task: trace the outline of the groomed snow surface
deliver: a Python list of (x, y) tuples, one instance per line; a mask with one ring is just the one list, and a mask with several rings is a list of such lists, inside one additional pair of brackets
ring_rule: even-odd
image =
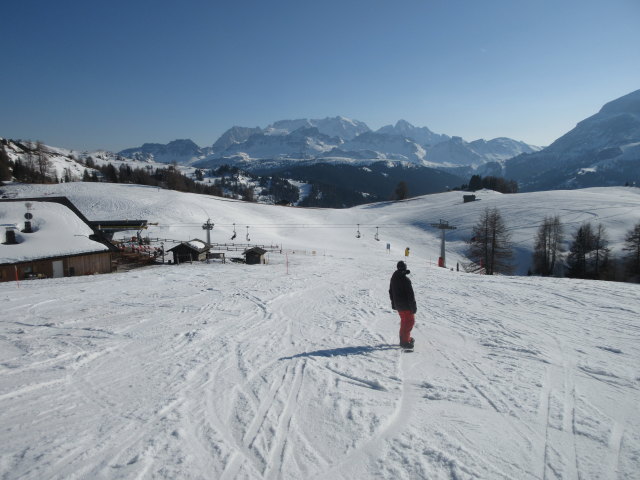
[[(640, 470), (640, 299), (639, 285), (533, 277), (487, 277), (436, 268), (428, 261), (439, 253), (439, 232), (427, 227), (430, 222), (455, 219), (461, 233), (485, 206), (497, 205), (523, 246), (527, 237), (521, 230), (558, 211), (566, 224), (589, 219), (606, 223), (610, 233), (628, 229), (638, 221), (640, 198), (635, 189), (608, 189), (502, 196), (488, 194), (476, 205), (463, 205), (459, 193), (430, 196), (403, 203), (371, 205), (347, 210), (309, 210), (248, 204), (141, 187), (71, 184), (58, 186), (11, 187), (20, 195), (66, 194), (88, 218), (141, 218), (160, 222), (150, 234), (185, 240), (203, 236), (201, 225), (208, 215), (216, 223), (211, 241), (225, 241), (235, 222), (240, 236), (249, 224), (253, 243), (285, 242), (286, 255), (270, 253), (267, 266), (220, 263), (149, 267), (125, 273), (0, 284), (0, 479), (160, 478), (165, 479), (550, 479), (637, 478)], [(398, 315), (389, 308), (388, 281), (399, 259), (407, 260), (418, 303), (414, 353), (398, 350)], [(448, 265), (464, 260), (461, 234), (449, 244)], [(356, 223), (386, 225), (376, 243), (371, 226), (361, 227), (362, 239), (355, 239)], [(535, 217), (522, 218), (526, 205), (536, 208)], [(409, 259), (403, 256), (405, 246), (412, 247)]]

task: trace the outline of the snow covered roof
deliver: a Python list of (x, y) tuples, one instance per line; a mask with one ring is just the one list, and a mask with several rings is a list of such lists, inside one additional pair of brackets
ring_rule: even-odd
[(193, 239), (182, 243), (168, 250), (168, 251), (172, 251), (181, 246), (182, 245), (189, 247), (199, 252), (200, 253), (207, 249), (207, 245), (204, 241), (197, 239)]
[(261, 248), (256, 246), (256, 247), (249, 248), (244, 251), (243, 254), (243, 255), (252, 254), (264, 255), (267, 251)]
[[(56, 202), (40, 201), (0, 201), (0, 215), (1, 241), (4, 241), (6, 228), (13, 229), (18, 243), (13, 245), (0, 244), (0, 264), (14, 263), (46, 258), (98, 252), (110, 250), (107, 246), (88, 237), (95, 232), (76, 213), (66, 206)], [(31, 222), (33, 233), (23, 233), (26, 219), (25, 214), (28, 210), (25, 203), (30, 203), (29, 213), (33, 215)]]

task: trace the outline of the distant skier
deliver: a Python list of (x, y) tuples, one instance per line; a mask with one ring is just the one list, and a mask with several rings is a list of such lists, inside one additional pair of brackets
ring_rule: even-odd
[(389, 292), (392, 308), (398, 311), (401, 321), (399, 336), (400, 338), (400, 346), (403, 348), (413, 348), (414, 340), (410, 335), (412, 329), (415, 323), (415, 319), (414, 315), (417, 311), (416, 303), (414, 293), (410, 279), (406, 276), (410, 273), (404, 261), (397, 262), (397, 269), (393, 274), (391, 278)]

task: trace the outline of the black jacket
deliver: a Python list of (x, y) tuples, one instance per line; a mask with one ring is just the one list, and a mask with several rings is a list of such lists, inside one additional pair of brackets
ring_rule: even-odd
[(392, 308), (392, 309), (400, 311), (405, 310), (409, 310), (413, 313), (416, 313), (417, 309), (414, 293), (411, 282), (407, 275), (410, 271), (406, 270), (396, 270), (391, 277), (389, 292)]

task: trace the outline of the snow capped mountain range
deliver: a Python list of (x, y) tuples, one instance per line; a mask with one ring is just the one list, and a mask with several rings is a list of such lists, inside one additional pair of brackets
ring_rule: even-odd
[(405, 120), (400, 120), (394, 125), (387, 125), (380, 128), (377, 132), (387, 134), (398, 135), (409, 138), (422, 145), (433, 145), (448, 140), (450, 137), (446, 135), (434, 133), (426, 127), (415, 127)]
[[(374, 132), (363, 122), (339, 116), (321, 119), (301, 119), (276, 121), (263, 129), (259, 127), (251, 128), (235, 126), (226, 131), (210, 148), (200, 148), (189, 140), (174, 141), (165, 146), (156, 144), (146, 144), (141, 147), (122, 150), (119, 154), (126, 157), (201, 166), (207, 168), (224, 164), (238, 165), (248, 169), (279, 166), (292, 161), (309, 163), (314, 161), (365, 164), (381, 160), (400, 161), (421, 166), (436, 167), (476, 167), (487, 162), (502, 161), (522, 153), (536, 152), (539, 148), (509, 139), (480, 140), (468, 143), (457, 137), (434, 133), (426, 127), (416, 127), (401, 119), (394, 125), (387, 125)], [(189, 149), (184, 143), (189, 141)]]
[(290, 120), (284, 120), (278, 121), (265, 128), (264, 133), (268, 135), (287, 135), (301, 128), (316, 127), (321, 134), (346, 140), (350, 140), (363, 133), (371, 131), (365, 123), (355, 120), (353, 120), (340, 116), (339, 117), (311, 120), (306, 119)]
[(213, 152), (222, 152), (232, 145), (242, 143), (249, 139), (253, 134), (259, 134), (263, 131), (259, 127), (251, 128), (235, 126), (228, 130), (213, 144), (212, 148)]
[[(147, 166), (176, 163), (183, 169), (209, 169), (224, 165), (237, 166), (245, 170), (262, 173), (275, 169), (281, 170), (317, 164), (368, 166), (381, 161), (405, 166), (437, 169), (457, 176), (463, 184), (473, 174), (500, 176), (517, 181), (521, 190), (529, 191), (615, 185), (640, 184), (640, 89), (604, 105), (598, 113), (578, 123), (576, 127), (544, 149), (505, 137), (488, 140), (480, 139), (468, 142), (460, 137), (434, 133), (426, 127), (416, 127), (403, 120), (373, 131), (363, 122), (339, 116), (321, 119), (280, 120), (264, 128), (234, 126), (222, 134), (211, 147), (200, 147), (190, 139), (175, 140), (167, 144), (149, 143), (114, 154), (110, 152), (78, 152), (47, 146), (51, 155), (61, 157), (56, 167), (59, 178), (82, 175), (85, 167), (74, 164), (73, 159), (91, 158), (99, 163), (109, 162), (116, 164), (132, 160), (145, 162)], [(30, 154), (29, 142), (6, 141), (9, 157), (14, 160)], [(342, 174), (336, 169), (333, 176)]]
[(176, 163), (188, 165), (203, 159), (210, 151), (210, 149), (202, 149), (190, 139), (181, 139), (170, 142), (167, 145), (155, 143), (144, 143), (141, 147), (126, 149), (120, 152), (119, 155), (137, 160), (150, 160), (162, 163)]

